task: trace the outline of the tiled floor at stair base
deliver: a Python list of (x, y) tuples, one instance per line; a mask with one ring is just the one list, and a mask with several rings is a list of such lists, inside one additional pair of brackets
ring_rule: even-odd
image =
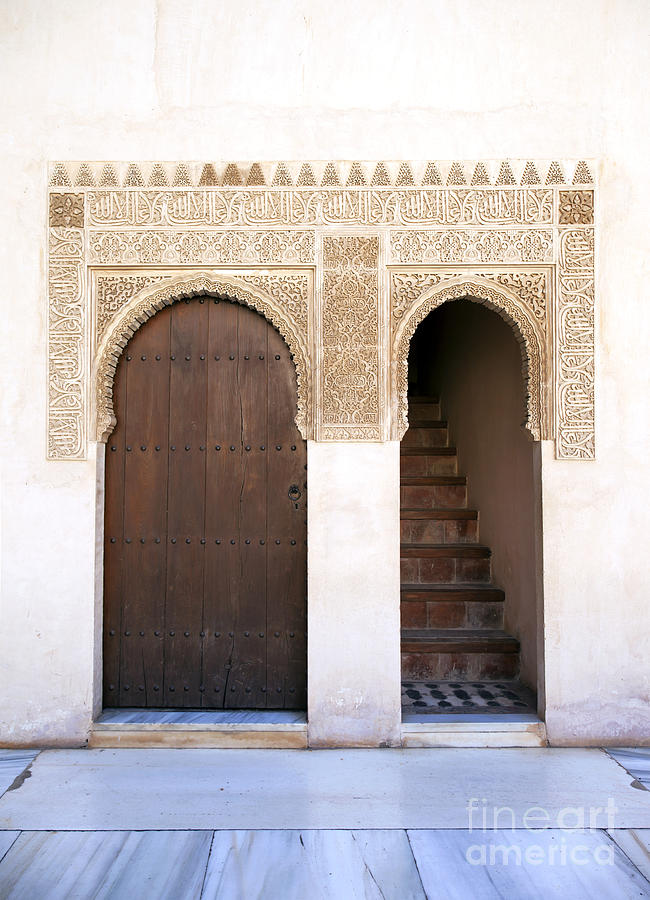
[(402, 685), (402, 709), (405, 714), (420, 713), (424, 715), (475, 713), (536, 713), (535, 693), (518, 681), (482, 682), (404, 681)]
[(218, 898), (222, 900), (302, 900), (306, 897), (328, 900), (406, 900), (490, 898), (568, 898), (582, 900), (650, 897), (650, 884), (613, 838), (602, 830), (589, 832), (543, 831), (498, 831), (494, 832), (375, 830), (257, 831), (42, 832), (0, 833), (0, 896), (15, 898), (85, 898), (98, 897), (188, 900), (195, 898)]

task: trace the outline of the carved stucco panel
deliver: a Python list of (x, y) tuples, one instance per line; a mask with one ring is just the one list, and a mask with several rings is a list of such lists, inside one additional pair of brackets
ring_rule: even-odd
[(263, 273), (191, 272), (164, 277), (156, 283), (150, 283), (133, 293), (133, 282), (128, 280), (125, 289), (116, 293), (124, 298), (124, 305), (115, 311), (97, 348), (92, 376), (93, 392), (93, 430), (96, 440), (105, 441), (116, 424), (113, 406), (113, 379), (120, 355), (133, 333), (159, 310), (181, 298), (206, 294), (226, 297), (251, 307), (264, 315), (284, 337), (290, 349), (296, 369), (298, 388), (296, 424), (304, 438), (311, 432), (311, 399), (309, 342), (306, 327), (309, 298), (312, 291), (312, 277), (310, 273), (284, 273), (285, 289), (281, 272)]
[(218, 188), (199, 190), (93, 190), (87, 192), (88, 224), (97, 227), (106, 227), (250, 226), (255, 228), (330, 225), (351, 227), (393, 225), (415, 226), (475, 226), (504, 227), (553, 224), (554, 193), (551, 188), (487, 188), (456, 187), (443, 190), (422, 188), (402, 189), (319, 189), (231, 190)]
[(462, 261), (485, 263), (498, 262), (531, 263), (536, 262), (549, 263), (553, 262), (553, 229), (502, 230), (496, 229), (471, 231), (460, 229), (453, 231), (391, 231), (391, 260), (396, 263), (425, 263), (442, 264)]
[(322, 440), (339, 440), (354, 434), (358, 440), (380, 440), (382, 435), (383, 416), (380, 365), (380, 316), (378, 283), (379, 237), (375, 235), (328, 235), (323, 238), (323, 292), (320, 331), (321, 365), (318, 438)]
[(49, 298), (48, 321), (48, 395), (47, 454), (49, 459), (83, 459), (85, 455), (86, 395), (85, 369), (86, 317), (84, 271), (84, 234), (81, 229), (69, 227), (52, 227), (49, 236), (48, 285)]
[(93, 231), (89, 245), (89, 263), (94, 264), (126, 265), (148, 263), (210, 265), (247, 264), (253, 265), (280, 264), (314, 264), (314, 231), (207, 231), (203, 230), (167, 231)]
[(592, 228), (572, 228), (561, 231), (557, 279), (558, 283), (557, 344), (556, 351), (557, 367), (556, 403), (558, 423), (556, 450), (557, 458), (574, 459), (592, 459), (595, 454), (594, 292), (594, 234)]
[(547, 277), (545, 273), (497, 272), (420, 272), (392, 272), (391, 293), (392, 347), (392, 394), (395, 412), (393, 438), (401, 439), (408, 426), (408, 355), (411, 340), (417, 327), (432, 310), (450, 300), (468, 298), (489, 306), (511, 325), (522, 347), (522, 373), (527, 385), (527, 428), (535, 441), (552, 437), (551, 391), (552, 377), (549, 349), (547, 318), (545, 313)]
[(89, 424), (88, 393), (93, 393), (91, 408), (99, 409), (90, 372), (97, 373), (98, 357), (117, 323), (135, 309), (132, 325), (153, 313), (149, 297), (174, 283), (185, 266), (185, 284), (205, 275), (228, 289), (227, 294), (264, 312), (291, 343), (300, 377), (299, 415), (306, 434), (325, 440), (384, 440), (404, 428), (404, 398), (399, 396), (408, 353), (407, 334), (435, 297), (449, 299), (482, 288), (475, 298), (495, 309), (510, 322), (522, 342), (524, 366), (529, 388), (529, 426), (533, 435), (556, 438), (556, 456), (568, 459), (594, 458), (594, 192), (590, 165), (583, 161), (456, 161), (420, 163), (397, 161), (368, 163), (58, 163), (51, 168), (49, 197), (48, 316), (48, 457), (55, 459), (83, 459)]

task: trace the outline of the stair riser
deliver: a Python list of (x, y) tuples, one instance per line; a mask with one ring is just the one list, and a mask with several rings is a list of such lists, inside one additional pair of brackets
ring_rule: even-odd
[(401, 653), (402, 679), (410, 681), (445, 680), (474, 680), (479, 681), (512, 678), (518, 676), (519, 662), (519, 654), (493, 653), (468, 653), (457, 652), (453, 653)]
[(448, 431), (447, 427), (433, 428), (419, 428), (409, 428), (402, 440), (403, 446), (414, 447), (446, 447), (448, 444)]
[(466, 601), (401, 601), (401, 628), (434, 628), (503, 629), (503, 602)]
[(400, 529), (401, 533), (401, 542), (406, 543), (472, 543), (478, 541), (478, 524), (476, 520), (462, 520), (458, 519), (438, 520), (402, 520)]
[(409, 423), (414, 424), (420, 421), (434, 420), (442, 418), (440, 403), (413, 403), (409, 405), (408, 415)]
[(486, 583), (490, 581), (490, 559), (458, 558), (414, 558), (401, 559), (401, 583), (419, 584)]
[(402, 456), (400, 467), (402, 475), (418, 475), (457, 474), (457, 457), (453, 456), (437, 456), (433, 454), (424, 456)]
[(400, 488), (401, 507), (405, 508), (422, 509), (432, 509), (437, 507), (450, 508), (464, 508), (467, 504), (467, 489), (465, 485), (405, 485)]

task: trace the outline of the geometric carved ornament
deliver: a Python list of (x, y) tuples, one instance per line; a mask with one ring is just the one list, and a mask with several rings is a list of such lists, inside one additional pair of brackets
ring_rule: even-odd
[(48, 458), (61, 460), (85, 459), (87, 440), (105, 440), (113, 426), (112, 379), (121, 352), (131, 334), (157, 310), (183, 297), (207, 292), (256, 308), (281, 332), (291, 351), (298, 375), (297, 423), (304, 437), (322, 441), (398, 441), (407, 426), (406, 387), (409, 343), (419, 322), (439, 304), (464, 296), (491, 307), (510, 324), (521, 345), (523, 374), (527, 383), (528, 428), (534, 439), (554, 439), (559, 459), (595, 458), (594, 409), (594, 223), (596, 194), (589, 160), (449, 161), (190, 163), (56, 163), (50, 167), (48, 274)]

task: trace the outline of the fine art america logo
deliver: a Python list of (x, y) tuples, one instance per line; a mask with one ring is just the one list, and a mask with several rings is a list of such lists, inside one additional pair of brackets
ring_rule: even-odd
[[(618, 810), (612, 798), (608, 798), (606, 807), (566, 807), (550, 812), (542, 806), (532, 806), (523, 811), (507, 806), (489, 806), (486, 798), (469, 798), (466, 808), (468, 815), (468, 832), (480, 839), (466, 847), (465, 858), (469, 864), (475, 866), (510, 866), (533, 865), (560, 866), (573, 865), (582, 866), (591, 864), (614, 865), (614, 849), (611, 843), (594, 842), (593, 835), (597, 830), (615, 828), (615, 816)], [(539, 834), (539, 842), (530, 842), (527, 836), (530, 832)]]

